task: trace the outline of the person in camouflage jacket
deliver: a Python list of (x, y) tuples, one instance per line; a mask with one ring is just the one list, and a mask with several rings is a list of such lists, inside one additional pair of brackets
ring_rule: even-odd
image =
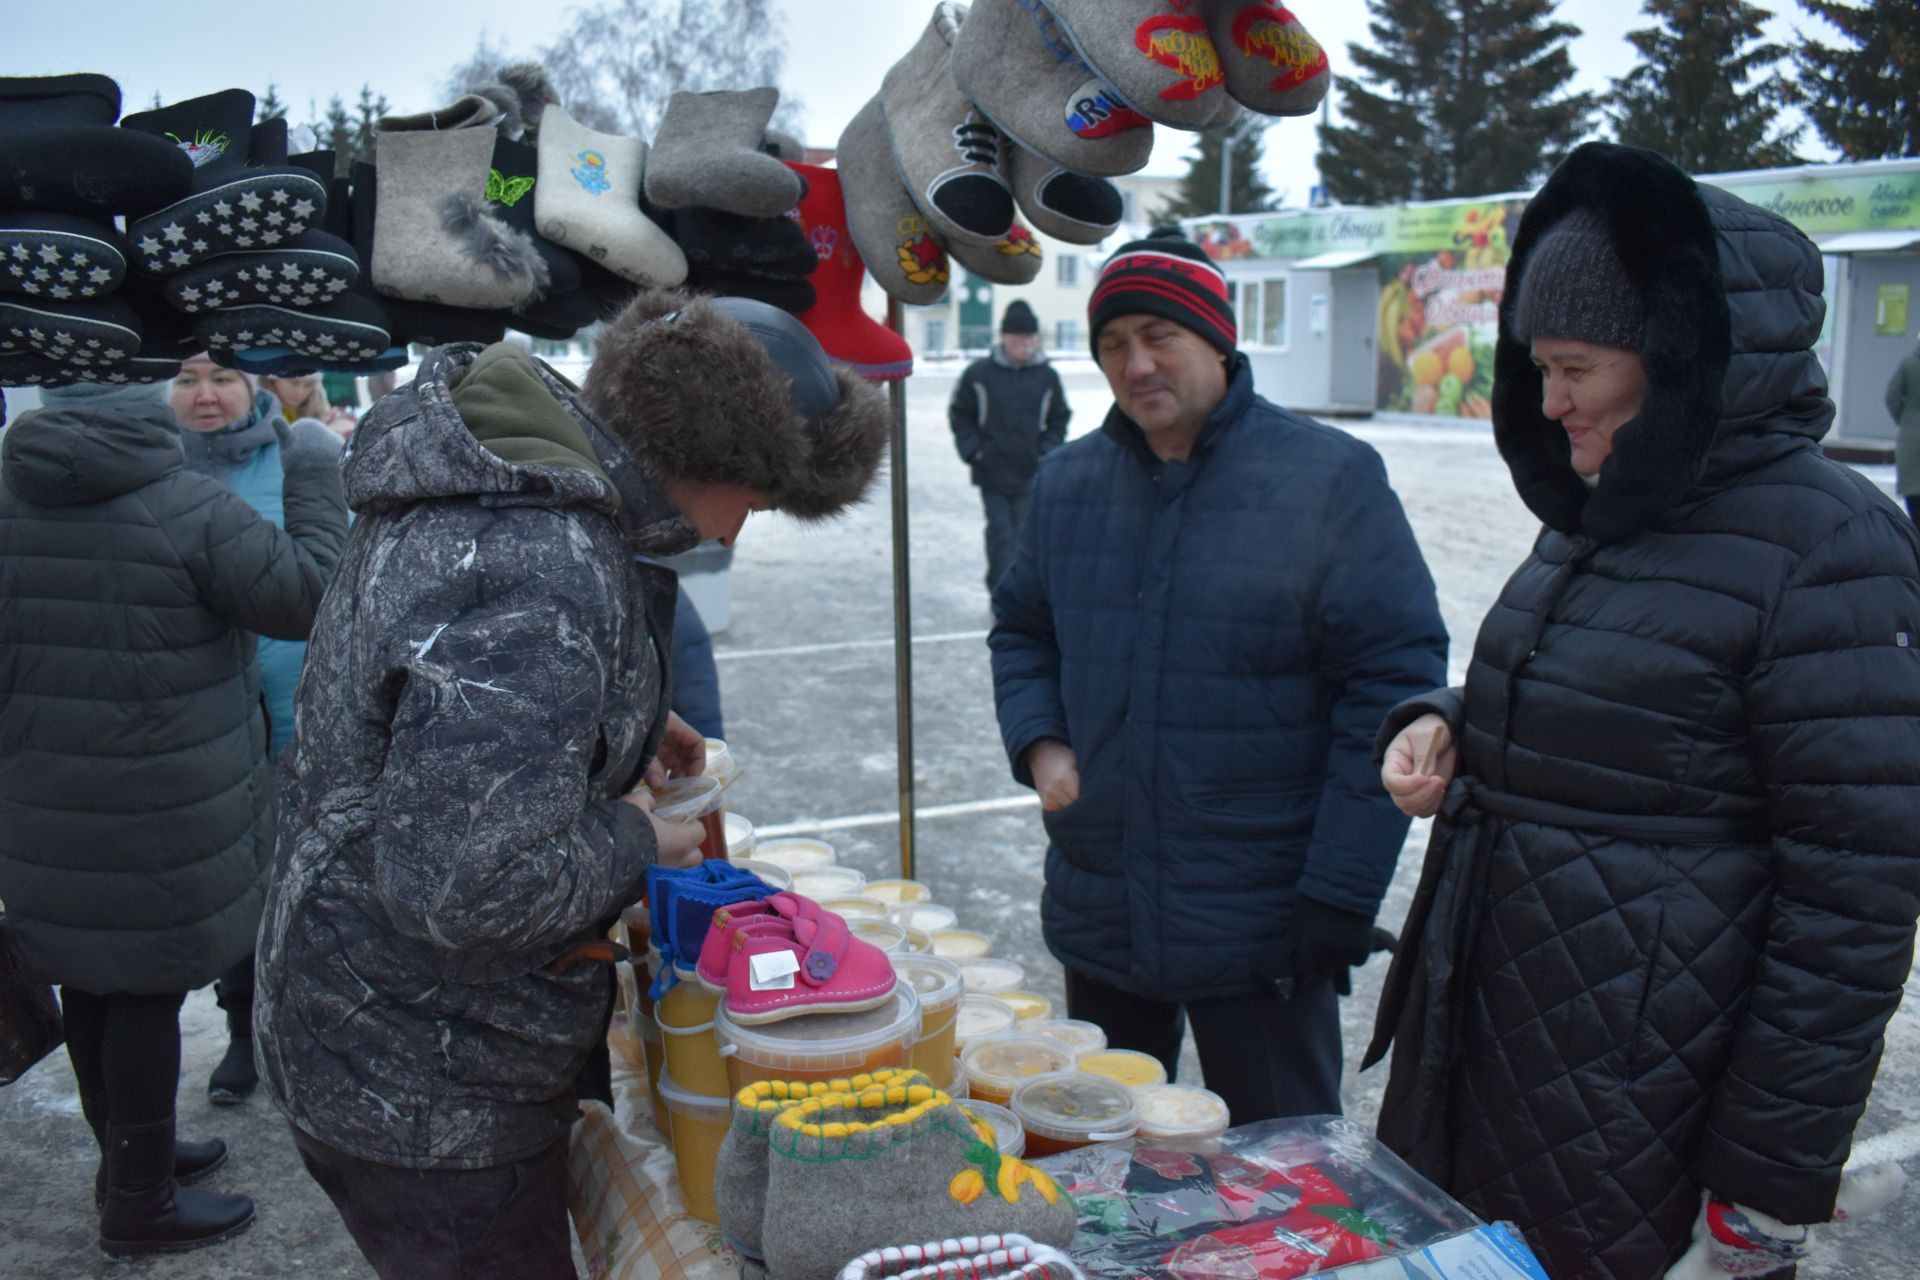
[(276, 869), (261, 928), (255, 1022), (264, 1087), (291, 1120), (304, 1159), (381, 1275), (570, 1275), (563, 1158), (579, 1073), (605, 1032), (612, 980), (608, 965), (566, 963), (640, 895), (649, 863), (697, 861), (697, 828), (654, 820), (644, 801), (646, 777), (701, 767), (700, 737), (667, 711), (675, 576), (649, 559), (686, 550), (705, 537), (731, 543), (751, 509), (823, 518), (861, 499), (878, 467), (888, 432), (884, 402), (871, 387), (827, 365), (816, 341), (790, 317), (762, 304), (644, 292), (609, 325), (581, 391), (513, 345), (440, 347), (426, 355), (413, 382), (377, 403), (354, 435), (343, 464), (349, 503), (357, 514), (336, 582), (314, 626), (285, 773)]

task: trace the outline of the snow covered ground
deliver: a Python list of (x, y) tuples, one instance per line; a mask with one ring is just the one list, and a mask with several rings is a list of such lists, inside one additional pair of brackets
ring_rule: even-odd
[[(899, 874), (889, 506), (884, 477), (872, 503), (842, 521), (815, 528), (764, 515), (750, 521), (733, 565), (731, 627), (716, 640), (731, 747), (745, 768), (732, 805), (765, 830), (821, 833), (868, 875)], [(989, 624), (979, 503), (951, 446), (944, 410), (958, 364), (931, 368), (908, 385), (918, 874), (967, 924), (995, 935), (998, 953), (1026, 963), (1037, 991), (1061, 998), (1060, 971), (1041, 946), (1036, 912), (1044, 839), (1036, 803), (1009, 775), (995, 726), (985, 636)], [(1531, 541), (1537, 525), (1513, 494), (1485, 424), (1401, 420), (1342, 425), (1381, 450), (1438, 583), (1459, 676), (1481, 617)], [(224, 1133), (236, 1146), (233, 1163), (212, 1185), (256, 1195), (261, 1220), (238, 1243), (140, 1267), (143, 1277), (370, 1276), (324, 1198), (304, 1174), (272, 1107), (259, 1099), (236, 1111), (214, 1112), (204, 1102), (204, 1079), (223, 1047), (224, 1030), (209, 993), (196, 993), (187, 1004), (181, 1128), (189, 1134)], [(60, 1055), (0, 1096), (0, 1276), (44, 1278), (111, 1274), (91, 1246), (94, 1223), (87, 1187), (94, 1156)], [(1834, 1230), (1828, 1250), (1800, 1270), (1804, 1280), (1913, 1275), (1920, 1250), (1920, 1193), (1879, 1219)], [(1920, 1023), (1911, 1009), (1894, 1020), (1878, 1089), (1860, 1131), (1888, 1150), (1920, 1149)], [(1359, 974), (1346, 1010), (1347, 1112), (1364, 1120), (1376, 1112), (1385, 1069), (1355, 1074), (1385, 965), (1377, 961)], [(1110, 400), (1089, 360), (1062, 364), (1074, 412), (1072, 435), (1096, 429)], [(1426, 835), (1424, 822), (1413, 829), (1381, 922), (1396, 927), (1407, 908)], [(1891, 468), (1868, 468), (1887, 487)]]

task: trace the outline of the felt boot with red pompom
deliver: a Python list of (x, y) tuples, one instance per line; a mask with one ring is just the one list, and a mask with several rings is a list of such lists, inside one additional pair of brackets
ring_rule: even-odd
[(910, 376), (914, 364), (911, 349), (903, 338), (865, 314), (859, 303), (865, 269), (850, 229), (840, 172), (819, 166), (795, 164), (791, 165), (807, 182), (807, 194), (797, 209), (797, 219), (820, 261), (810, 280), (818, 298), (814, 306), (798, 316), (829, 356), (871, 380), (882, 381)]

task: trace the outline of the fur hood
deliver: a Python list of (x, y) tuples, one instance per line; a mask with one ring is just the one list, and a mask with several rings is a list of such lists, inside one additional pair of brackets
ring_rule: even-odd
[[(1500, 309), (1493, 406), (1494, 437), (1521, 497), (1546, 526), (1565, 533), (1584, 532), (1600, 542), (1617, 542), (1658, 523), (1695, 488), (1823, 435), (1833, 419), (1824, 373), (1811, 351), (1825, 314), (1819, 252), (1792, 223), (1722, 191), (1699, 184), (1650, 151), (1594, 142), (1574, 151), (1527, 206), (1515, 238)], [(1542, 413), (1542, 384), (1527, 345), (1515, 337), (1515, 313), (1530, 255), (1549, 227), (1582, 207), (1598, 215), (1646, 308), (1642, 354), (1649, 386), (1640, 415), (1620, 428), (1596, 486), (1589, 489), (1572, 467), (1566, 433)]]
[(775, 508), (805, 521), (834, 517), (863, 499), (885, 454), (891, 429), (884, 395), (842, 366), (831, 367), (839, 403), (812, 425), (794, 408), (790, 383), (747, 327), (721, 314), (711, 302), (677, 291), (642, 290), (604, 330), (580, 394), (587, 407), (618, 434), (656, 483), (670, 479), (744, 486), (766, 496)]

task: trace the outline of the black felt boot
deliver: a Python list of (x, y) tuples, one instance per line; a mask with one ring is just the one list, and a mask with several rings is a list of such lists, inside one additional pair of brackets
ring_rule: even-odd
[(225, 1004), (230, 1041), (224, 1056), (211, 1075), (208, 1086), (209, 1099), (214, 1105), (229, 1106), (240, 1104), (255, 1091), (258, 1081), (254, 1060), (251, 1016), (253, 999), (249, 996)]
[[(180, 1185), (185, 1186), (201, 1181), (226, 1163), (229, 1157), (229, 1149), (223, 1139), (215, 1138), (201, 1142), (181, 1141), (176, 1137), (174, 1151), (174, 1178)], [(102, 1153), (102, 1159), (96, 1170), (94, 1197), (96, 1210), (103, 1208), (106, 1191), (106, 1131), (105, 1108), (101, 1100), (83, 1091), (79, 1095), (83, 1114)]]
[(144, 1124), (107, 1126), (107, 1194), (101, 1214), (99, 1246), (110, 1258), (126, 1258), (158, 1253), (181, 1252), (213, 1244), (241, 1233), (254, 1222), (255, 1210), (251, 1198), (207, 1192), (179, 1186), (174, 1176), (174, 1118)]

